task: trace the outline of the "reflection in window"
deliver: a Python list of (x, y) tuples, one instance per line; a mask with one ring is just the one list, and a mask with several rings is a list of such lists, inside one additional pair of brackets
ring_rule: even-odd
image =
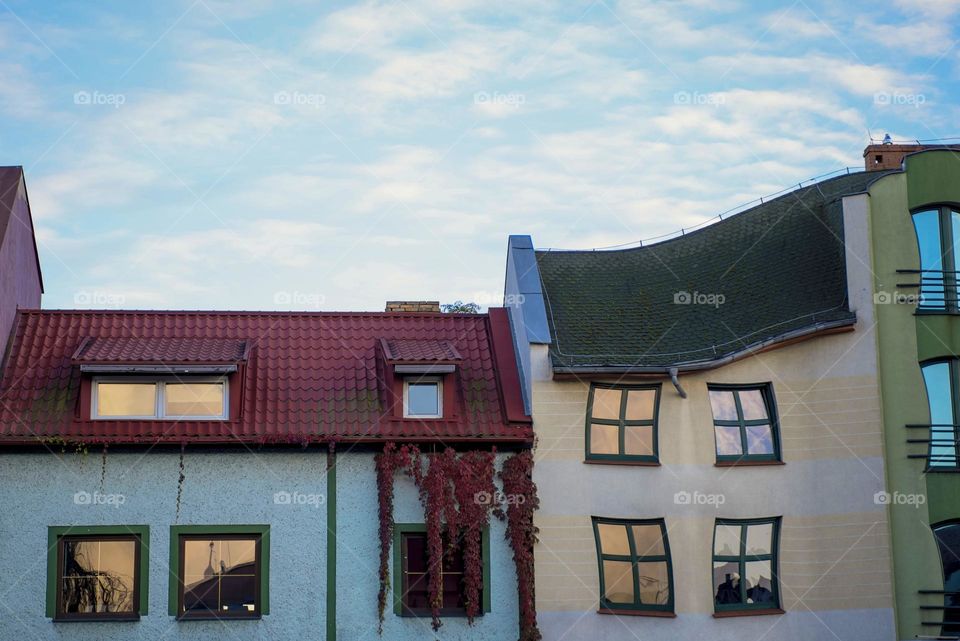
[(179, 612), (181, 616), (232, 617), (259, 616), (260, 535), (214, 536), (196, 536), (180, 535), (181, 561), (180, 575), (182, 584)]
[(957, 309), (957, 273), (960, 262), (960, 213), (948, 207), (940, 207), (916, 212), (912, 216), (917, 239), (920, 258), (921, 275), (920, 306), (925, 309), (953, 311)]
[(442, 416), (442, 382), (436, 378), (420, 378), (405, 381), (404, 414), (407, 417), (438, 418)]
[(208, 419), (222, 419), (227, 417), (226, 379), (190, 381), (172, 378), (168, 380), (99, 380), (94, 383), (93, 417), (101, 419), (178, 419), (185, 418)]
[(595, 517), (593, 522), (600, 566), (600, 578), (601, 608), (612, 609), (673, 611), (672, 568), (664, 520), (620, 520)]
[(760, 520), (717, 520), (715, 525), (713, 559), (713, 584), (716, 611), (763, 609), (779, 608), (779, 592), (776, 574), (777, 562), (777, 542), (779, 527), (779, 519)]
[(618, 459), (657, 462), (657, 413), (659, 397), (659, 386), (623, 386), (596, 384), (590, 388), (586, 421), (586, 456), (588, 460)]
[(957, 380), (957, 360), (947, 360), (923, 364), (921, 368), (926, 388), (930, 414), (930, 443), (928, 464), (930, 468), (944, 467), (951, 468), (957, 467), (957, 455), (956, 410), (958, 400), (954, 391)]
[(778, 427), (771, 386), (769, 384), (755, 387), (710, 386), (708, 392), (714, 419), (717, 461), (731, 461), (752, 460), (767, 461), (780, 460)]
[(960, 635), (960, 523), (949, 523), (936, 526), (933, 529), (940, 555), (943, 572), (943, 590), (947, 593), (944, 598), (944, 607), (953, 609), (944, 609), (944, 620), (945, 624), (942, 629), (942, 636), (955, 636)]
[(139, 608), (137, 591), (138, 573), (139, 536), (125, 536), (81, 537), (63, 536), (58, 541), (57, 618), (114, 618), (118, 616), (135, 616)]

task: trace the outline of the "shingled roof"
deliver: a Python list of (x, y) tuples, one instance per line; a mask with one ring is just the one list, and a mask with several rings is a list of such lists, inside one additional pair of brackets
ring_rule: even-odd
[[(129, 444), (166, 442), (245, 443), (361, 442), (382, 440), (529, 442), (533, 437), (529, 417), (524, 415), (506, 310), (495, 307), (485, 314), (388, 313), (331, 313), (86, 311), (21, 311), (0, 382), (0, 444), (25, 444), (53, 438)], [(97, 421), (81, 415), (81, 365), (85, 362), (204, 362), (243, 359), (235, 387), (231, 382), (231, 397), (239, 395), (239, 412), (226, 421), (121, 420)], [(442, 343), (446, 353), (460, 357), (458, 368), (461, 411), (450, 418), (427, 420), (395, 418), (386, 406), (378, 376), (376, 350), (382, 338), (403, 346)]]
[(882, 172), (860, 172), (830, 179), (791, 192), (706, 227), (655, 245), (612, 251), (536, 251), (536, 255), (552, 338), (550, 352), (555, 371), (624, 370), (640, 371), (713, 364), (756, 346), (787, 339), (802, 332), (854, 324), (856, 317), (848, 305), (841, 196), (861, 192)]

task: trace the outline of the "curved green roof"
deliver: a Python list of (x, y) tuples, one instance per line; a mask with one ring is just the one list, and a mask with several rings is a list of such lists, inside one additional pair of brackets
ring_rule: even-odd
[(747, 350), (821, 328), (853, 324), (857, 318), (848, 305), (841, 197), (862, 192), (882, 172), (861, 172), (829, 179), (788, 193), (697, 231), (654, 245), (614, 251), (536, 251), (552, 338), (550, 350), (555, 369), (662, 369), (677, 366), (708, 366)]

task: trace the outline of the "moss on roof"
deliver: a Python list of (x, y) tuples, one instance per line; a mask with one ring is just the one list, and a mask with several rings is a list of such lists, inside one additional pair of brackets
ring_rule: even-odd
[(862, 172), (829, 179), (788, 193), (712, 225), (656, 245), (613, 251), (536, 251), (552, 338), (551, 357), (555, 367), (655, 368), (722, 359), (749, 346), (823, 324), (854, 323), (855, 315), (848, 306), (841, 197), (860, 192), (882, 172)]

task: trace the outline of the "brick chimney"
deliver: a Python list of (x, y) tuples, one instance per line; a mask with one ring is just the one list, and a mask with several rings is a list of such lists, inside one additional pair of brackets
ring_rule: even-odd
[(911, 143), (906, 144), (887, 142), (882, 144), (870, 144), (864, 149), (863, 156), (866, 171), (895, 170), (901, 168), (905, 155), (929, 149), (949, 149), (960, 150), (960, 145), (946, 145)]
[(387, 301), (385, 311), (388, 312), (429, 312), (438, 313), (441, 311), (439, 301)]

